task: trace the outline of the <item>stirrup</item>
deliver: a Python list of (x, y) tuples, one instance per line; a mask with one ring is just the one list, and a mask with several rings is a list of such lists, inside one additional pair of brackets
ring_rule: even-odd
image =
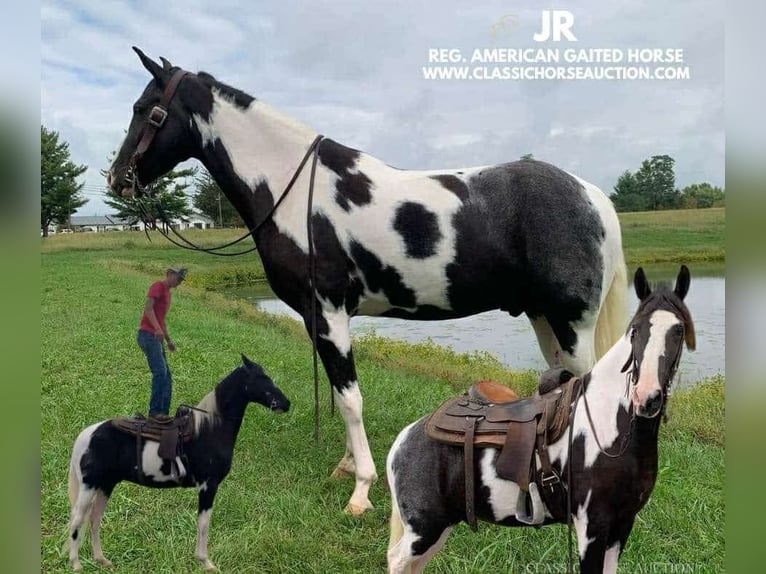
[(528, 525), (537, 525), (542, 524), (545, 518), (545, 509), (539, 493), (538, 486), (534, 481), (529, 484), (529, 491), (528, 495), (532, 508), (531, 514), (527, 513), (527, 495), (524, 491), (520, 491), (517, 499), (516, 512), (516, 520)]
[(181, 457), (177, 456), (174, 460), (171, 461), (171, 478), (175, 480), (180, 479), (186, 476), (187, 472), (181, 460)]

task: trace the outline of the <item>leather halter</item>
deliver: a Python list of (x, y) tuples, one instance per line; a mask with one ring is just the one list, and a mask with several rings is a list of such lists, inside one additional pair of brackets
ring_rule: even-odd
[(152, 108), (146, 120), (140, 141), (135, 150), (128, 163), (129, 171), (136, 167), (137, 162), (149, 148), (157, 132), (164, 124), (168, 115), (168, 107), (182, 79), (191, 72), (179, 69), (173, 75), (164, 90), (159, 103)]

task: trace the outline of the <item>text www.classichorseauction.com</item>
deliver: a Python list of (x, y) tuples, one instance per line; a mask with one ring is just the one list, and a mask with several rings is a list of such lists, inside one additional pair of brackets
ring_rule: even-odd
[(684, 63), (683, 49), (666, 49), (633, 48), (624, 50), (617, 48), (586, 48), (582, 49), (568, 48), (476, 48), (468, 58), (458, 48), (430, 48), (428, 52), (428, 66), (422, 66), (422, 77), (427, 80), (634, 80), (662, 80), (666, 81), (689, 80), (691, 75), (689, 66), (678, 65)]
[[(625, 565), (625, 570), (637, 574), (694, 574), (701, 573), (706, 571), (706, 564), (701, 562), (695, 563), (649, 562), (645, 564), (629, 563)], [(530, 562), (524, 566), (522, 572), (529, 574), (555, 574), (567, 572), (567, 563)]]

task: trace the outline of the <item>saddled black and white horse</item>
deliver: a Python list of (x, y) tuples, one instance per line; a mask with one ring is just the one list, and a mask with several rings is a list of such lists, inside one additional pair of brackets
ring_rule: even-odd
[(248, 403), (258, 403), (276, 412), (286, 412), (291, 404), (260, 366), (242, 355), (243, 365), (236, 368), (202, 399), (194, 412), (194, 437), (185, 444), (186, 472), (181, 478), (171, 472), (171, 464), (158, 456), (159, 442), (145, 439), (141, 445), (141, 465), (137, 460), (137, 439), (117, 429), (108, 421), (99, 422), (84, 429), (74, 443), (69, 472), (69, 494), (71, 509), (68, 538), (70, 564), (76, 572), (83, 568), (79, 560), (79, 550), (83, 529), (89, 518), (94, 559), (102, 565), (112, 566), (101, 550), (99, 529), (106, 505), (115, 486), (124, 480), (155, 488), (196, 487), (199, 493), (197, 544), (195, 554), (205, 569), (211, 570), (215, 567), (208, 557), (207, 540), (213, 502), (220, 484), (230, 471), (235, 443)]
[[(350, 316), (377, 315), (426, 320), (457, 318), (495, 309), (529, 316), (546, 360), (582, 375), (619, 337), (624, 329), (626, 276), (619, 222), (610, 200), (595, 186), (545, 162), (526, 160), (489, 166), (433, 171), (402, 170), (336, 142), (204, 72), (189, 73), (163, 60), (161, 66), (135, 49), (153, 78), (135, 103), (129, 129), (106, 178), (114, 193), (132, 194), (136, 182), (145, 186), (187, 158), (197, 158), (209, 171), (252, 232), (273, 292), (302, 316), (309, 333), (316, 319), (319, 352), (346, 427), (346, 452), (333, 474), (355, 473), (356, 485), (346, 510), (357, 515), (372, 507), (367, 492), (377, 476), (364, 428), (362, 406), (349, 333)], [(307, 226), (312, 152), (317, 159), (311, 207), (311, 236)], [(310, 240), (315, 248), (315, 292), (309, 269)]]
[[(689, 270), (683, 265), (673, 290), (664, 285), (652, 291), (639, 267), (634, 282), (640, 303), (626, 333), (581, 380), (583, 392), (574, 405), (572, 449), (569, 453), (568, 432), (548, 447), (552, 465), (566, 485), (570, 463), (572, 473), (570, 514), (577, 534), (581, 573), (614, 573), (638, 512), (650, 497), (657, 475), (659, 428), (684, 343), (692, 350), (695, 346), (694, 326), (684, 299), (690, 284)], [(465, 478), (462, 448), (432, 440), (425, 431), (426, 417), (406, 427), (397, 437), (387, 457), (387, 480), (393, 496), (388, 561), (390, 573), (420, 572), (443, 545), (453, 526), (466, 519)], [(495, 467), (499, 451), (495, 448), (480, 448), (475, 455), (475, 506), (477, 516), (485, 521), (506, 526), (526, 526), (516, 516), (519, 485), (499, 478)], [(546, 507), (546, 524), (567, 521), (565, 504), (563, 516), (553, 516)]]

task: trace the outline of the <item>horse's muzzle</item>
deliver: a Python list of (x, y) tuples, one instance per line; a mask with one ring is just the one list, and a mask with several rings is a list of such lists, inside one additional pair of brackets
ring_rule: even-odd
[(117, 177), (111, 170), (107, 172), (106, 177), (107, 185), (115, 195), (118, 195), (125, 198), (131, 198), (135, 196), (133, 181), (135, 176), (133, 168), (128, 168), (124, 170), (124, 177)]
[(658, 391), (648, 399), (644, 405), (641, 405), (636, 408), (636, 415), (643, 418), (651, 419), (657, 417), (661, 411), (663, 403), (663, 393)]

